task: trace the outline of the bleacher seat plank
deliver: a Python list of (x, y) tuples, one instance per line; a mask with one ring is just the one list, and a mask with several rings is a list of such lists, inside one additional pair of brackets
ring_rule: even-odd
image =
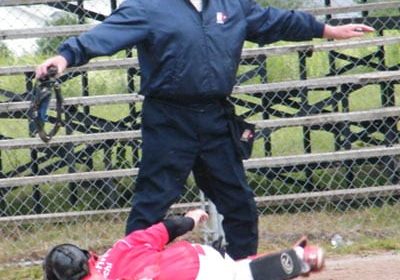
[[(305, 80), (295, 80), (276, 82), (265, 84), (259, 84), (235, 86), (232, 93), (233, 95), (277, 92), (290, 90), (307, 88), (308, 89), (327, 89), (345, 84), (350, 85), (363, 85), (376, 84), (382, 82), (394, 82), (400, 80), (400, 70), (395, 71), (384, 71), (359, 74), (336, 76), (320, 78), (316, 78)], [(142, 96), (136, 93), (132, 94), (120, 94), (79, 97), (66, 98), (64, 101), (65, 106), (79, 105), (86, 106), (138, 102), (143, 100)], [(21, 102), (6, 102), (0, 103), (0, 113), (8, 112), (12, 112), (29, 109), (30, 101), (23, 101)], [(55, 108), (55, 100), (50, 103), (50, 108)]]
[(258, 197), (255, 198), (258, 207), (259, 206), (266, 205), (271, 206), (288, 205), (309, 203), (324, 202), (322, 201), (331, 202), (337, 202), (347, 200), (365, 199), (373, 197), (383, 197), (396, 195), (400, 195), (400, 185), (387, 185), (385, 186), (369, 187), (323, 191), (289, 194)]
[(242, 58), (255, 58), (260, 55), (272, 56), (283, 55), (298, 52), (310, 52), (308, 51), (316, 52), (329, 51), (343, 49), (359, 48), (368, 47), (389, 45), (398, 44), (400, 43), (400, 36), (386, 36), (382, 37), (366, 38), (347, 40), (335, 41), (325, 41), (322, 43), (317, 43), (307, 42), (291, 44), (276, 46), (272, 46), (257, 48), (247, 48), (243, 50), (242, 54)]
[(0, 140), (0, 150), (4, 150), (30, 148), (43, 148), (62, 145), (67, 143), (78, 144), (91, 144), (103, 142), (109, 140), (122, 141), (126, 141), (140, 138), (141, 134), (140, 130), (134, 130), (130, 131), (107, 132), (99, 133), (84, 134), (72, 135), (66, 135), (53, 137), (51, 141), (46, 143), (38, 138), (20, 138), (12, 139)]
[[(63, 104), (65, 106), (86, 106), (103, 105), (116, 104), (127, 103), (125, 104), (142, 101), (144, 97), (134, 93), (132, 94), (119, 94), (91, 96), (74, 97), (66, 98), (64, 99)], [(0, 112), (15, 112), (29, 109), (30, 105), (30, 101), (23, 101), (19, 102), (6, 102), (0, 103)], [(55, 100), (51, 100), (48, 108), (56, 108)]]
[(80, 172), (64, 174), (55, 174), (36, 176), (12, 177), (13, 178), (0, 179), (0, 189), (3, 188), (32, 185), (48, 184), (49, 183), (53, 184), (69, 182), (75, 182), (87, 180), (94, 180), (103, 179), (118, 178), (130, 176), (136, 176), (138, 173), (138, 168), (129, 168), (127, 169), (120, 169), (100, 171)]
[[(118, 209), (94, 210), (65, 212), (44, 214), (25, 215), (6, 217), (0, 217), (0, 223), (12, 222), (16, 222), (39, 221), (43, 220), (46, 222), (50, 221), (59, 220), (66, 221), (64, 220), (83, 216), (86, 217), (104, 215), (129, 213), (132, 210), (129, 208), (122, 208)], [(187, 203), (179, 203), (173, 204), (170, 208), (170, 210), (177, 210), (182, 212), (186, 212), (189, 210), (201, 207), (207, 207), (208, 202), (191, 202)]]
[(29, 5), (44, 4), (54, 3), (71, 2), (77, 2), (77, 0), (1, 0), (0, 3), (0, 7), (13, 6)]
[[(95, 60), (86, 64), (82, 66), (76, 67), (71, 67), (66, 69), (65, 74), (73, 72), (86, 71), (93, 70), (91, 71), (105, 70), (116, 69), (139, 68), (138, 58), (125, 58), (123, 59), (109, 59)], [(17, 66), (0, 67), (0, 76), (4, 76), (17, 75), (28, 73), (35, 73), (36, 65), (31, 65), (21, 66), (15, 65)]]
[[(366, 47), (400, 44), (400, 36), (384, 36), (386, 37), (366, 38), (354, 40), (334, 41), (329, 41), (321, 43), (317, 43), (313, 44), (309, 42), (299, 43), (280, 46), (273, 46), (258, 48), (252, 48), (244, 49), (242, 53), (242, 59), (255, 58), (260, 55), (272, 56), (289, 54), (294, 52), (307, 51), (319, 52), (342, 49), (346, 49)], [(68, 68), (65, 73), (80, 71), (110, 70), (111, 69), (139, 68), (139, 63), (137, 58), (126, 58), (122, 59), (108, 59), (96, 60), (82, 66)], [(36, 66), (34, 65), (16, 65), (14, 66), (6, 66), (0, 67), (0, 76), (18, 75), (28, 73), (34, 73)]]
[(35, 38), (39, 37), (48, 38), (62, 36), (75, 36), (80, 34), (96, 26), (96, 24), (79, 24), (75, 25), (68, 25), (50, 26), (34, 28), (14, 29), (6, 29), (0, 30), (0, 40), (26, 39), (31, 38)]
[(329, 123), (350, 122), (357, 122), (377, 120), (392, 117), (400, 118), (400, 107), (384, 107), (386, 108), (373, 109), (361, 111), (349, 112), (326, 113), (322, 114), (298, 117), (284, 118), (272, 119), (256, 121), (252, 122), (260, 129), (268, 128), (269, 129), (300, 126), (309, 127), (315, 125), (321, 125)]
[[(328, 123), (335, 123), (347, 121), (354, 122), (371, 121), (391, 117), (400, 117), (400, 107), (388, 107), (363, 111), (340, 113), (329, 113), (310, 116), (287, 118), (250, 121), (255, 124), (258, 129), (263, 129), (267, 128), (272, 129), (297, 126), (305, 126), (322, 125)], [(141, 136), (139, 129), (134, 131), (124, 131), (73, 135), (55, 136), (50, 142), (45, 143), (38, 138), (21, 138), (0, 140), (0, 150), (7, 150), (25, 148), (39, 148), (55, 146), (70, 143), (77, 145), (91, 143), (96, 143), (108, 140), (125, 141), (140, 138)]]
[[(303, 165), (321, 162), (342, 162), (346, 160), (352, 160), (374, 158), (389, 156), (400, 155), (400, 145), (393, 145), (395, 146), (387, 147), (379, 146), (354, 150), (339, 151), (333, 152), (307, 154), (287, 156), (277, 156), (258, 158), (254, 158), (244, 161), (244, 165), (246, 169), (273, 168), (289, 166)], [(135, 176), (139, 173), (137, 168), (132, 168), (130, 169), (121, 169), (106, 171), (98, 171), (62, 174), (17, 177), (0, 179), (0, 188), (5, 188), (30, 185), (36, 185), (52, 183), (53, 184), (67, 182), (76, 182), (84, 180), (93, 180), (97, 179)]]
[[(324, 201), (329, 202), (341, 201), (346, 200), (365, 199), (373, 197), (380, 197), (391, 196), (400, 194), (400, 185), (388, 185), (384, 186), (347, 189), (290, 194), (256, 197), (255, 199), (258, 207), (264, 205), (272, 206), (289, 205), (309, 203), (320, 202)], [(56, 220), (62, 220), (62, 221), (79, 217), (86, 217), (104, 215), (116, 215), (124, 213), (128, 213), (132, 210), (129, 208), (121, 208), (119, 209), (96, 210), (84, 211), (77, 211), (43, 214), (25, 215), (6, 217), (0, 217), (0, 223), (19, 223), (36, 221), (53, 222)], [(192, 202), (188, 203), (180, 203), (171, 205), (171, 210), (177, 210), (185, 212), (188, 210), (200, 207), (206, 207), (209, 202)]]
[(314, 78), (306, 80), (293, 80), (263, 84), (243, 85), (234, 87), (233, 94), (243, 94), (266, 93), (271, 92), (286, 91), (305, 88), (310, 89), (327, 89), (337, 87), (344, 84), (351, 85), (367, 85), (381, 82), (398, 81), (400, 80), (400, 70), (395, 71), (388, 71), (374, 72), (362, 74), (345, 75), (319, 78)]
[(323, 15), (329, 15), (338, 14), (351, 13), (369, 11), (373, 11), (385, 9), (393, 9), (400, 8), (400, 1), (386, 1), (388, 2), (366, 3), (362, 4), (352, 5), (329, 7), (314, 8), (302, 9), (302, 10), (310, 13), (316, 16)]
[(246, 169), (269, 168), (274, 168), (290, 166), (303, 165), (322, 162), (342, 162), (348, 160), (364, 159), (398, 155), (400, 154), (400, 145), (394, 145), (390, 147), (380, 146), (370, 147), (352, 150), (318, 153), (313, 153), (297, 155), (283, 156), (276, 156), (260, 158), (254, 158), (244, 161)]
[[(399, 1), (385, 1), (387, 2), (370, 3), (358, 4), (354, 5), (338, 6), (334, 6), (314, 8), (307, 8), (302, 10), (313, 14), (317, 16), (319, 15), (351, 13), (358, 12), (368, 11), (372, 11), (386, 9), (394, 9), (400, 7)], [(53, 3), (72, 2), (76, 2), (76, 0), (2, 0), (0, 3), (0, 7), (13, 6), (27, 5), (48, 4)]]

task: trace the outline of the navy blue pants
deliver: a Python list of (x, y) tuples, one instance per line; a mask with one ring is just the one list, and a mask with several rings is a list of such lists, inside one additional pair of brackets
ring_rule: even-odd
[(146, 98), (143, 104), (142, 119), (142, 135), (143, 139), (142, 156), (139, 173), (137, 178), (132, 207), (127, 223), (126, 233), (145, 228), (163, 219), (170, 206), (179, 199), (183, 191), (186, 180), (192, 170), (197, 185), (216, 206), (219, 213), (223, 215), (223, 226), (228, 244), (227, 253), (234, 259), (242, 258), (256, 253), (258, 242), (258, 216), (252, 190), (248, 186), (242, 161), (236, 153), (228, 126), (227, 118), (222, 104), (218, 101), (198, 104), (177, 104), (169, 101)]

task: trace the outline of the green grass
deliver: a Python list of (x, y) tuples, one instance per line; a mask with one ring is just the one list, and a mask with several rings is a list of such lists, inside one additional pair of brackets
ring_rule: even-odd
[[(311, 242), (320, 244), (327, 250), (329, 254), (359, 254), (367, 252), (394, 250), (400, 250), (400, 224), (392, 221), (400, 220), (399, 205), (388, 206), (367, 208), (355, 210), (348, 209), (343, 213), (326, 209), (320, 212), (315, 211), (310, 212), (285, 213), (281, 214), (267, 215), (260, 221), (260, 250), (277, 250), (280, 248), (289, 246), (300, 236), (304, 234), (309, 236)], [(344, 246), (337, 248), (333, 248), (330, 241), (334, 234), (339, 234), (344, 238), (345, 242)]]
[(0, 268), (0, 280), (42, 280), (43, 278), (41, 266), (34, 266), (32, 267), (16, 267)]

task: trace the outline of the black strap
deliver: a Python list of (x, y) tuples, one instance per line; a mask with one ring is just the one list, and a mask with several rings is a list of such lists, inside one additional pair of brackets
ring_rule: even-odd
[[(48, 71), (48, 75), (43, 78), (39, 79), (35, 82), (34, 88), (32, 94), (32, 99), (28, 115), (29, 115), (35, 125), (35, 129), (41, 139), (46, 143), (50, 141), (54, 135), (56, 135), (59, 129), (63, 124), (62, 118), (63, 100), (61, 93), (60, 84), (58, 80), (54, 77), (57, 73), (57, 68), (51, 67)], [(46, 132), (44, 128), (46, 119), (45, 121), (40, 115), (48, 110), (48, 104), (51, 98), (53, 92), (56, 100), (56, 115), (55, 122), (52, 128), (49, 132)]]

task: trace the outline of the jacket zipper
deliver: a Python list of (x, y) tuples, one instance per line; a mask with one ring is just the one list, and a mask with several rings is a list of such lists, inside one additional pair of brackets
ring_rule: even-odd
[(205, 81), (208, 85), (208, 89), (212, 89), (211, 81), (209, 77), (211, 75), (211, 68), (209, 56), (208, 46), (206, 36), (204, 18), (204, 12), (208, 5), (208, 1), (203, 0), (202, 11), (198, 11), (191, 2), (190, 0), (185, 0), (186, 4), (189, 5), (192, 10), (196, 13), (199, 20), (202, 31), (202, 38), (201, 42), (203, 51), (205, 55), (204, 63), (208, 66), (209, 71), (207, 72), (210, 73), (210, 74), (205, 76)]

